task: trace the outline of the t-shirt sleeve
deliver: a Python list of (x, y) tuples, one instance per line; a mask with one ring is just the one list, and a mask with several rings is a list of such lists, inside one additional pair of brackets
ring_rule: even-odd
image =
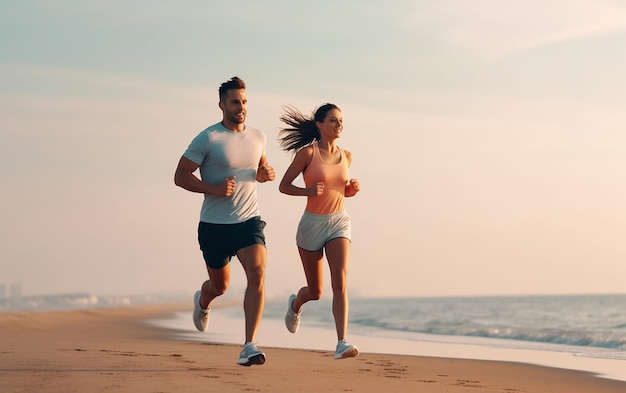
[(183, 156), (188, 159), (199, 165), (203, 162), (208, 153), (208, 136), (206, 132), (202, 132), (193, 139), (191, 143), (187, 149), (184, 153)]

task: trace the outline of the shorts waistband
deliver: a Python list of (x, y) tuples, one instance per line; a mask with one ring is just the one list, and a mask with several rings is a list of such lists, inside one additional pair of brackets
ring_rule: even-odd
[(308, 218), (306, 219), (315, 220), (327, 220), (332, 219), (336, 217), (339, 217), (344, 216), (348, 214), (346, 210), (345, 209), (339, 211), (327, 214), (318, 214), (309, 212), (305, 210), (302, 216)]

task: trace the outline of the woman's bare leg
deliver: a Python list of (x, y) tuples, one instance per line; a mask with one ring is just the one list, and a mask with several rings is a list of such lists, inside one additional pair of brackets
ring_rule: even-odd
[(305, 275), (306, 276), (307, 286), (303, 287), (299, 290), (295, 299), (292, 304), (292, 308), (294, 312), (299, 312), (302, 306), (307, 302), (313, 300), (317, 300), (321, 297), (323, 290), (323, 251), (308, 251), (298, 248)]
[(325, 247), (326, 255), (330, 269), (331, 280), (333, 295), (332, 309), (335, 322), (338, 340), (345, 339), (347, 331), (349, 306), (347, 290), (346, 291), (347, 275), (350, 247), (350, 241), (345, 238), (336, 238), (328, 242)]

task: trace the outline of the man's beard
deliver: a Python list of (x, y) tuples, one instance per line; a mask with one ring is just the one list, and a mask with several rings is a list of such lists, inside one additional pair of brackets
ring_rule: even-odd
[(242, 118), (235, 114), (228, 114), (227, 117), (229, 121), (235, 124), (242, 124), (244, 123), (246, 118), (245, 113)]

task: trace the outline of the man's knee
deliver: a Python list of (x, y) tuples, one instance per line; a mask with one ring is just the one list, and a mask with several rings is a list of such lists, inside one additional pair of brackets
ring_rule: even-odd
[(228, 281), (225, 281), (218, 278), (213, 278), (206, 281), (203, 286), (203, 290), (205, 290), (209, 293), (216, 297), (224, 294), (227, 290), (229, 285)]
[(248, 287), (260, 287), (264, 284), (265, 270), (265, 265), (256, 265), (246, 269), (246, 273), (248, 281)]
[(220, 296), (224, 294), (227, 290), (228, 288), (228, 284), (224, 283), (219, 283), (221, 284), (214, 284), (212, 290), (213, 294), (216, 296)]

